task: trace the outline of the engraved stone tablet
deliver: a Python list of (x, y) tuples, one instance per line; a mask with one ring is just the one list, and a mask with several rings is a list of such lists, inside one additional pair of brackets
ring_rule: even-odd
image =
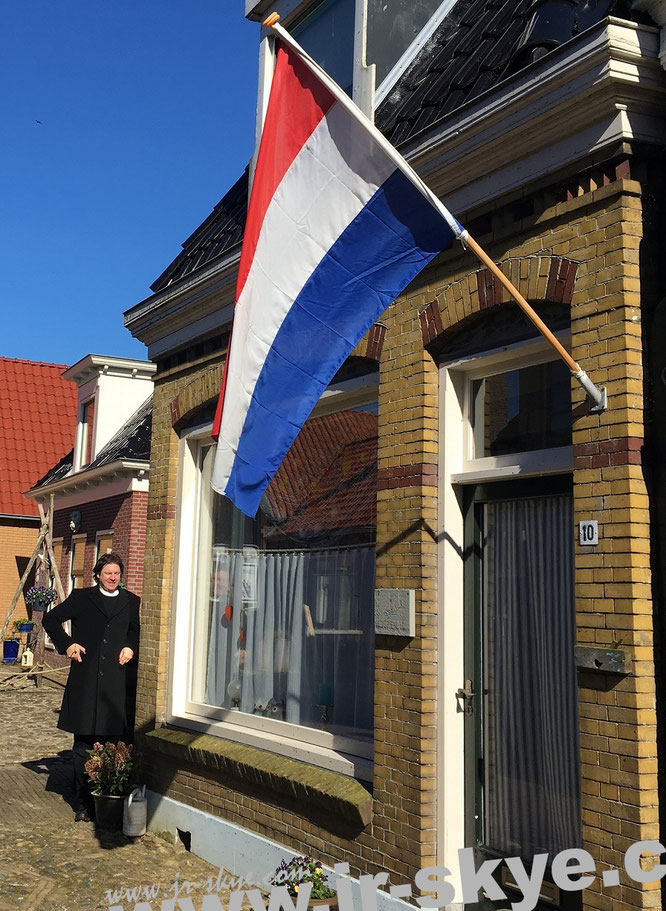
[(415, 637), (415, 591), (404, 589), (375, 589), (375, 633), (379, 635), (386, 635), (410, 637)]

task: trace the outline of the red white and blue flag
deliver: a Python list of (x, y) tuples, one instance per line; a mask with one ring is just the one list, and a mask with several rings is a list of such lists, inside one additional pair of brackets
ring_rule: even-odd
[(247, 515), (255, 515), (265, 490), (323, 391), (359, 340), (414, 277), (439, 253), (465, 232), (440, 204), (438, 210), (397, 163), (398, 155), (374, 129), (354, 114), (292, 49), (280, 45), (253, 182), (239, 270), (232, 335), (221, 396), (222, 407), (212, 485)]

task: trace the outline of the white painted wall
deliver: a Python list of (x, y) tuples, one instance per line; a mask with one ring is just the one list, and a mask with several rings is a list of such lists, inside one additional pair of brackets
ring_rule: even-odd
[(96, 398), (95, 429), (92, 458), (96, 456), (111, 438), (145, 401), (152, 392), (152, 380), (147, 378), (101, 374), (98, 378)]

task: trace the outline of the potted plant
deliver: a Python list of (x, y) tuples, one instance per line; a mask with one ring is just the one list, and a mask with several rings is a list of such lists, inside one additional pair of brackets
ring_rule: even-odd
[(15, 631), (20, 633), (25, 632), (30, 632), (34, 626), (34, 622), (26, 618), (22, 618), (13, 622), (13, 627)]
[(320, 861), (315, 861), (311, 854), (296, 857), (289, 861), (283, 860), (270, 881), (272, 885), (281, 886), (286, 886), (289, 894), (293, 897), (298, 895), (299, 887), (306, 883), (311, 884), (309, 907), (313, 907), (326, 904), (332, 909), (337, 907), (337, 895), (334, 889), (328, 885), (327, 876)]
[(15, 664), (17, 660), (19, 651), (20, 644), (19, 640), (12, 637), (6, 637), (3, 642), (3, 663), (8, 664)]
[(44, 611), (57, 600), (57, 592), (53, 589), (40, 586), (38, 587), (32, 586), (25, 595), (25, 600), (27, 604), (31, 606), (33, 611)]
[(118, 744), (109, 743), (95, 743), (92, 750), (87, 751), (90, 757), (85, 764), (85, 771), (90, 781), (91, 791), (95, 805), (96, 822), (102, 829), (120, 830), (122, 826), (124, 801), (131, 791), (135, 767), (134, 748), (119, 740)]

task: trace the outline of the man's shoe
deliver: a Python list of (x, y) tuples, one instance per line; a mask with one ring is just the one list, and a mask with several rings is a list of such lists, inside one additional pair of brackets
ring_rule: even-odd
[(92, 821), (87, 808), (83, 807), (76, 811), (74, 819), (75, 822), (90, 822)]

